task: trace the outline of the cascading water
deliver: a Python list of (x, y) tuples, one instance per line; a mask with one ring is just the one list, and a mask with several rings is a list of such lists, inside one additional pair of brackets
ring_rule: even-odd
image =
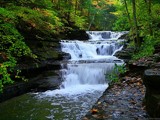
[(108, 82), (105, 77), (105, 74), (109, 72), (113, 69), (115, 63), (120, 64), (124, 62), (113, 56), (115, 52), (121, 50), (123, 46), (122, 45), (123, 40), (119, 40), (117, 39), (126, 32), (120, 32), (102, 31), (104, 32), (98, 31), (86, 31), (90, 36), (90, 40), (86, 41), (80, 41), (76, 40), (72, 41), (68, 40), (63, 40), (60, 42), (61, 44), (62, 51), (71, 54), (71, 59), (62, 63), (61, 75), (63, 81), (61, 85), (60, 84), (60, 89), (46, 91), (46, 92), (31, 94), (37, 98), (33, 102), (29, 100), (25, 100), (17, 105), (15, 106), (18, 108), (11, 111), (18, 111), (20, 108), (16, 106), (24, 106), (24, 105), (28, 106), (32, 104), (37, 107), (24, 111), (24, 115), (19, 115), (14, 118), (18, 120), (22, 119), (25, 120), (25, 118), (35, 119), (58, 120), (80, 120), (92, 106), (102, 94), (104, 90), (108, 88)]
[[(48, 91), (44, 93), (40, 96), (52, 97), (57, 96), (59, 101), (63, 98), (62, 102), (70, 106), (70, 108), (65, 108), (66, 111), (74, 111), (74, 115), (72, 112), (67, 115), (62, 119), (73, 119), (78, 120), (90, 109), (92, 104), (100, 97), (103, 92), (108, 86), (108, 82), (105, 77), (105, 74), (109, 72), (113, 69), (115, 62), (118, 64), (122, 64), (122, 61), (117, 58), (113, 56), (116, 51), (121, 50), (123, 46), (122, 45), (123, 40), (113, 39), (104, 39), (102, 40), (100, 36), (98, 40), (96, 36), (98, 33), (98, 36), (102, 35), (106, 32), (100, 33), (96, 32), (96, 34), (93, 33), (95, 32), (91, 32), (93, 35), (89, 41), (80, 41), (76, 40), (72, 41), (68, 40), (63, 40), (61, 41), (61, 45), (62, 51), (70, 54), (71, 55), (71, 59), (66, 63), (62, 64), (62, 74), (63, 82), (60, 87), (60, 89), (52, 91)], [(121, 35), (118, 33), (110, 32), (110, 36), (115, 36), (114, 38)], [(78, 109), (74, 105), (74, 104), (79, 105)], [(69, 100), (72, 104), (69, 105)]]
[(89, 34), (91, 42), (93, 40), (116, 40), (124, 34), (128, 33), (128, 31), (119, 32), (105, 31), (87, 31), (88, 35)]

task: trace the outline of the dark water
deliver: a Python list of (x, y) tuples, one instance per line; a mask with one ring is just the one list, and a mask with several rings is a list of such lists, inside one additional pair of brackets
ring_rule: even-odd
[[(87, 112), (92, 106), (96, 101), (98, 97), (102, 94), (102, 91), (95, 91), (88, 93), (76, 95), (51, 95), (49, 96), (43, 93), (32, 93), (21, 95), (23, 96), (16, 97), (0, 104), (0, 120), (78, 120), (87, 113)], [(47, 92), (51, 92), (53, 91), (49, 91)]]

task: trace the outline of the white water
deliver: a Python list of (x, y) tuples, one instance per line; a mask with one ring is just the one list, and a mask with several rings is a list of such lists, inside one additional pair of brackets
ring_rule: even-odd
[[(102, 94), (105, 89), (107, 89), (108, 85), (108, 81), (105, 76), (105, 74), (109, 72), (113, 69), (115, 62), (118, 62), (118, 64), (122, 64), (122, 61), (117, 58), (113, 56), (115, 52), (121, 50), (123, 46), (122, 46), (121, 42), (124, 40), (117, 40), (118, 37), (124, 33), (105, 32), (103, 32), (104, 35), (102, 36), (102, 32), (98, 32), (97, 30), (96, 32), (90, 31), (92, 32), (87, 32), (90, 36), (90, 40), (88, 41), (79, 41), (77, 40), (73, 41), (67, 40), (63, 40), (61, 41), (61, 45), (62, 51), (71, 54), (71, 58), (66, 65), (62, 63), (62, 68), (61, 72), (63, 81), (60, 87), (60, 89), (54, 90), (50, 90), (37, 95), (42, 99), (47, 98), (48, 100), (49, 98), (52, 103), (52, 105), (59, 104), (57, 105), (61, 105), (64, 107), (61, 112), (64, 114), (63, 119), (66, 120), (74, 119), (79, 120), (91, 107)], [(56, 112), (52, 111), (52, 114), (46, 117), (52, 119), (56, 119), (55, 116)], [(105, 34), (107, 34), (109, 33), (109, 37), (105, 38), (104, 39)], [(60, 112), (59, 109), (58, 112)]]
[(87, 31), (87, 33), (88, 33), (90, 37), (90, 41), (97, 40), (116, 40), (124, 34), (128, 33), (128, 31), (119, 32), (105, 31)]
[(61, 43), (62, 47), (62, 51), (68, 53), (70, 53), (71, 57), (71, 60), (81, 60), (88, 59), (86, 60), (91, 59), (104, 59), (102, 58), (111, 59), (115, 59), (117, 58), (113, 57), (115, 51), (117, 50), (121, 50), (122, 48), (122, 44), (119, 44), (123, 41), (122, 40), (106, 41), (96, 41), (92, 42), (88, 41), (87, 42), (79, 41), (69, 41), (63, 40)]

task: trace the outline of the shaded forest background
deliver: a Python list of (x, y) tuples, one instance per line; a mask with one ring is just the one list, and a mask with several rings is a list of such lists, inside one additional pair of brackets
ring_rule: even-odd
[[(50, 43), (44, 43), (44, 41), (52, 42), (52, 48), (57, 47), (60, 39), (65, 39), (72, 31), (89, 30), (104, 30), (125, 31), (129, 31), (128, 38), (130, 42), (128, 46), (134, 48), (135, 52), (133, 55), (133, 59), (137, 59), (148, 56), (152, 55), (154, 51), (155, 46), (160, 44), (160, 36), (160, 0), (0, 0), (0, 66), (0, 91), (2, 91), (4, 84), (13, 83), (15, 78), (23, 78), (18, 75), (20, 72), (19, 66), (18, 68), (19, 63), (32, 59), (33, 62), (47, 59), (44, 55), (46, 51), (50, 51), (55, 59), (59, 54), (56, 50), (54, 51), (48, 47)], [(38, 53), (35, 51), (43, 47), (44, 52)], [(36, 42), (36, 46), (32, 44)]]

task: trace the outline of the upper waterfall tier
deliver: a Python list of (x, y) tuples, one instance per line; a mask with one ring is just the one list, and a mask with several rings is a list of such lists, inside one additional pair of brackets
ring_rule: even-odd
[(120, 32), (104, 31), (87, 31), (87, 33), (90, 37), (90, 40), (88, 41), (83, 41), (73, 40), (75, 41), (67, 40), (61, 40), (61, 47), (62, 51), (70, 54), (71, 56), (71, 60), (83, 60), (90, 59), (88, 60), (103, 59), (108, 59), (112, 58), (115, 59), (113, 56), (115, 53), (123, 48), (123, 39), (117, 39), (122, 35), (127, 33), (127, 31)]
[(110, 59), (108, 58), (113, 58), (113, 56), (117, 51), (121, 50), (123, 46), (122, 44), (122, 40), (115, 40), (111, 41), (113, 40), (106, 41), (108, 40), (102, 41), (95, 41), (91, 42), (91, 41), (86, 42), (80, 41), (72, 41), (65, 40), (61, 41), (61, 47), (62, 51), (70, 54), (71, 56), (71, 60), (75, 60), (90, 59), (101, 59), (105, 58)]
[(110, 40), (108, 39), (114, 40), (112, 39), (117, 39), (123, 35), (129, 32), (125, 31), (121, 32), (119, 32), (105, 31), (87, 31), (87, 33), (90, 37), (91, 42), (93, 40), (108, 40), (106, 39)]

